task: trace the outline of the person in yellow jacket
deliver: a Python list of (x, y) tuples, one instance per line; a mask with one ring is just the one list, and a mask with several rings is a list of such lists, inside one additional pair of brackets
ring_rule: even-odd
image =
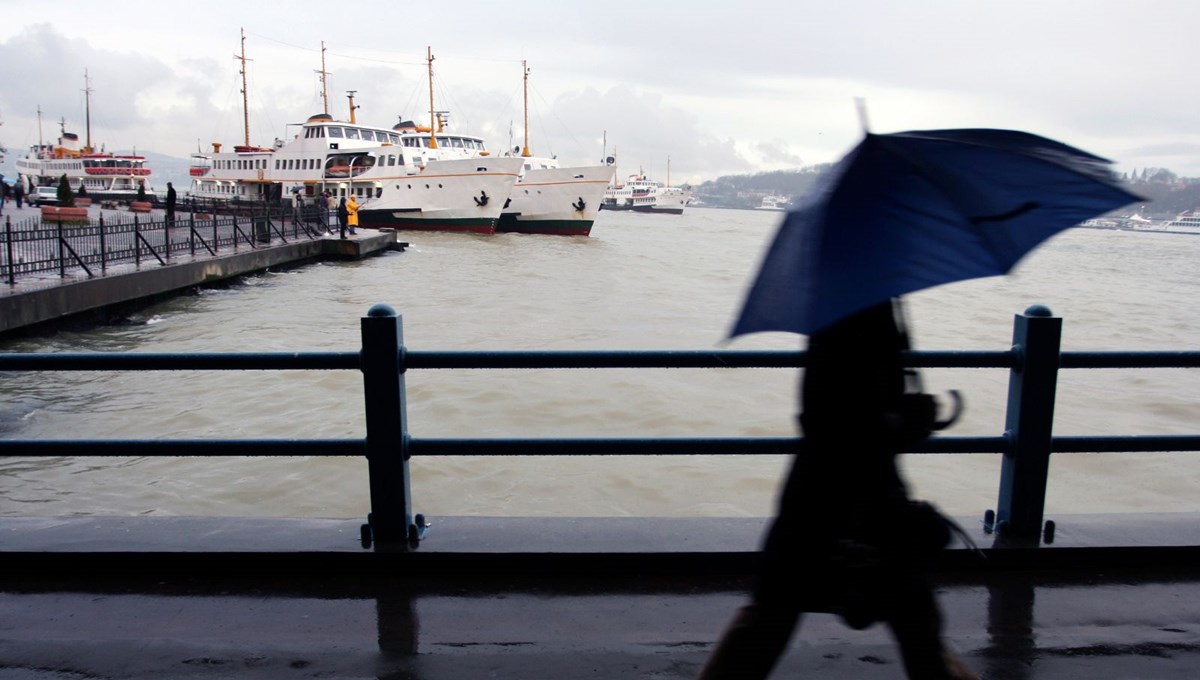
[(348, 215), (347, 216), (347, 220), (349, 228), (351, 234), (356, 234), (356, 229), (359, 224), (358, 211), (360, 206), (353, 195), (349, 195), (346, 205)]

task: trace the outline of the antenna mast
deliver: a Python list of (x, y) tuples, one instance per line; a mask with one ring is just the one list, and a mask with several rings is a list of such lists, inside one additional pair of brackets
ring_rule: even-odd
[(83, 91), (85, 94), (85, 117), (86, 139), (86, 144), (84, 149), (84, 153), (92, 153), (92, 146), (90, 134), (90, 95), (91, 91), (87, 69), (85, 69), (85, 87)]
[(530, 71), (526, 64), (526, 60), (522, 60), (523, 78), (524, 106), (524, 134), (525, 144), (522, 153), (522, 157), (529, 157), (532, 155), (529, 148), (528, 91), (528, 78)]
[(246, 75), (246, 62), (248, 61), (245, 55), (245, 42), (244, 28), (241, 29), (241, 54), (233, 56), (240, 61), (240, 73), (242, 81), (243, 106), (244, 120), (244, 145), (248, 147), (250, 145), (249, 132), (248, 103), (248, 95)]
[(329, 115), (328, 92), (327, 76), (330, 75), (326, 70), (325, 57), (326, 48), (323, 40), (321, 43), (321, 70), (319, 71), (321, 86), (321, 91), (323, 102), (324, 115)]
[(434, 56), (432, 55), (431, 46), (427, 46), (427, 56), (429, 83), (430, 119), (431, 119), (430, 130), (430, 141), (429, 148), (438, 148), (436, 137), (437, 121), (434, 106), (433, 67)]

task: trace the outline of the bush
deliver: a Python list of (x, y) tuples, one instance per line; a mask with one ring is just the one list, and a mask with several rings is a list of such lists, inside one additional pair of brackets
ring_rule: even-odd
[(74, 195), (69, 185), (67, 176), (64, 173), (60, 178), (57, 190), (58, 203), (60, 207), (74, 207)]

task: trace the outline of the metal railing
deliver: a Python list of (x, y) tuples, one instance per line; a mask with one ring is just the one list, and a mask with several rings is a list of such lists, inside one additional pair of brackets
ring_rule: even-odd
[(252, 249), (296, 240), (320, 238), (331, 223), (336, 225), (336, 217), (310, 206), (300, 213), (290, 208), (260, 204), (187, 200), (181, 203), (173, 218), (133, 214), (115, 220), (102, 214), (96, 219), (80, 223), (64, 218), (48, 221), (34, 218), (14, 223), (8, 215), (0, 232), (0, 275), (11, 287), (19, 277), (55, 272), (62, 277), (82, 271), (89, 278), (104, 273), (110, 265), (130, 263), (140, 266), (143, 260), (154, 261), (161, 265), (169, 264), (173, 254), (216, 255), (223, 250), (245, 248)]
[[(415, 547), (424, 529), (423, 517), (413, 514), (408, 462), (412, 456), (617, 455), (774, 455), (794, 453), (800, 440), (795, 437), (616, 438), (414, 438), (407, 423), (405, 377), (409, 370), (449, 369), (703, 368), (804, 367), (805, 351), (544, 351), (460, 352), (408, 350), (403, 343), (402, 318), (386, 305), (375, 305), (361, 321), (361, 352), (151, 354), (0, 354), (0, 371), (318, 370), (360, 370), (364, 376), (366, 434), (362, 439), (122, 440), (0, 440), (0, 455), (45, 457), (58, 456), (319, 456), (366, 457), (369, 474), (370, 514), (363, 528), (363, 546)], [(1015, 317), (1012, 348), (1004, 351), (912, 351), (905, 358), (908, 366), (938, 368), (1004, 368), (1010, 373), (1005, 432), (996, 436), (934, 436), (910, 453), (998, 453), (1003, 455), (999, 499), (989, 527), (1008, 536), (1034, 539), (1042, 533), (1049, 458), (1055, 452), (1200, 451), (1200, 435), (1052, 436), (1058, 370), (1092, 368), (1200, 368), (1200, 351), (1138, 352), (1061, 352), (1060, 347), (1062, 320), (1038, 305)]]

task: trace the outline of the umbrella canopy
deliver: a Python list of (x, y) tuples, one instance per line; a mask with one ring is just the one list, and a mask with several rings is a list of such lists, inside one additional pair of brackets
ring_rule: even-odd
[(1057, 232), (1141, 198), (1121, 186), (1109, 168), (1111, 162), (1052, 140), (1019, 131), (983, 129), (910, 131), (886, 135), (870, 134), (829, 172), (805, 202), (786, 217), (766, 255), (731, 335), (774, 330), (810, 334), (848, 315), (888, 299), (949, 282), (1007, 273), (1026, 253)]

